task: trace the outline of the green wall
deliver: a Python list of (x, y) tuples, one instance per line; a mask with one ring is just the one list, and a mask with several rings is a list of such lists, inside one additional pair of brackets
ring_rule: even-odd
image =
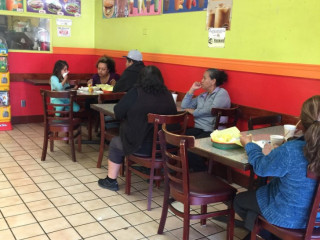
[(208, 33), (205, 29), (206, 12), (201, 12), (174, 14), (166, 14), (158, 16), (124, 18), (120, 19), (102, 19), (102, 0), (96, 0), (95, 13), (95, 47), (99, 49), (126, 50), (136, 48), (144, 52), (221, 58), (251, 60), (311, 64), (320, 64), (320, 0), (314, 0), (303, 1), (289, 0), (233, 0), (231, 31), (226, 32), (226, 45), (224, 49), (207, 48)]

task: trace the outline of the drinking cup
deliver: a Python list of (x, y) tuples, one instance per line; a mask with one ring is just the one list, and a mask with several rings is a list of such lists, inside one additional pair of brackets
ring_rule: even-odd
[(280, 146), (285, 140), (284, 136), (280, 135), (270, 135), (270, 140), (272, 148), (274, 148)]
[(174, 93), (172, 93), (172, 97), (173, 97), (175, 104), (177, 99), (178, 94)]
[(296, 130), (296, 126), (295, 125), (291, 125), (287, 124), (288, 125), (284, 125), (284, 137), (286, 140), (294, 136)]

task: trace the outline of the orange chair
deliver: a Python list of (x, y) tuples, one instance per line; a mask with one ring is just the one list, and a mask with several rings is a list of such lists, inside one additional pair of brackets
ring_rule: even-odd
[[(149, 113), (148, 116), (148, 122), (153, 124), (153, 135), (152, 152), (151, 156), (144, 156), (136, 154), (132, 154), (126, 157), (126, 186), (125, 193), (130, 195), (131, 181), (131, 171), (138, 175), (144, 178), (149, 179), (149, 184), (148, 199), (147, 208), (150, 212), (151, 208), (152, 192), (153, 186), (153, 182), (156, 181), (159, 187), (159, 181), (163, 179), (163, 175), (160, 170), (163, 169), (163, 161), (161, 156), (160, 143), (158, 137), (159, 125), (166, 123), (167, 124), (179, 124), (181, 128), (179, 128), (174, 131), (175, 133), (184, 134), (185, 132), (188, 120), (188, 116), (187, 112), (184, 112), (176, 115), (161, 115)], [(131, 165), (138, 165), (150, 169), (150, 174), (145, 173), (140, 171)]]
[[(189, 173), (187, 149), (194, 147), (195, 139), (193, 136), (188, 136), (178, 135), (168, 132), (164, 124), (159, 134), (164, 164), (165, 187), (162, 213), (158, 230), (158, 234), (162, 234), (164, 229), (168, 211), (168, 207), (175, 214), (183, 218), (183, 239), (185, 240), (189, 239), (189, 227), (191, 219), (200, 219), (201, 225), (206, 225), (206, 218), (224, 215), (228, 215), (229, 217), (227, 231), (227, 240), (233, 240), (234, 222), (234, 217), (233, 200), (236, 194), (237, 190), (220, 179), (206, 172), (199, 172)], [(207, 204), (216, 203), (221, 202), (228, 203), (228, 209), (207, 213)], [(201, 214), (196, 213), (192, 214), (190, 212), (190, 205), (201, 205)], [(179, 147), (179, 151), (176, 153), (169, 152), (167, 148), (167, 143)], [(177, 210), (171, 202), (176, 201), (183, 203), (183, 211)]]
[[(278, 237), (284, 240), (301, 240), (320, 239), (320, 222), (316, 220), (317, 214), (320, 214), (320, 210), (319, 206), (320, 202), (320, 186), (319, 182), (320, 178), (313, 173), (308, 170), (307, 176), (317, 180), (317, 185), (316, 190), (314, 196), (313, 203), (310, 207), (309, 217), (306, 229), (294, 229), (282, 228), (274, 225), (270, 223), (260, 215), (256, 220), (255, 225), (251, 234), (251, 240), (255, 240), (257, 235), (261, 229), (267, 230)], [(291, 210), (294, 211), (294, 209)]]
[[(71, 147), (72, 160), (76, 162), (74, 139), (77, 138), (78, 142), (78, 151), (81, 152), (81, 130), (80, 119), (73, 117), (73, 103), (76, 97), (77, 91), (63, 91), (61, 92), (45, 90), (41, 89), (40, 91), (42, 96), (44, 109), (44, 140), (42, 153), (41, 160), (45, 161), (46, 156), (47, 152), (48, 142), (50, 139), (50, 149), (51, 153), (54, 149), (53, 140), (65, 140), (70, 143)], [(69, 104), (55, 104), (50, 101), (51, 98), (56, 98), (69, 99)], [(59, 136), (59, 132), (65, 133), (65, 136)], [(62, 107), (62, 110), (59, 109)]]
[[(114, 122), (120, 122), (117, 120), (111, 120), (105, 121), (105, 116), (104, 114), (100, 112), (100, 122), (101, 130), (99, 155), (97, 164), (97, 168), (100, 168), (101, 166), (102, 161), (103, 157), (105, 140), (107, 140), (109, 143), (113, 137), (119, 135), (119, 128), (117, 127), (107, 129), (105, 128), (106, 124)], [(98, 99), (98, 103), (102, 103), (119, 101), (126, 93), (127, 92), (118, 92), (116, 93), (112, 93), (100, 94)], [(124, 172), (123, 166), (120, 171), (120, 175), (123, 176), (123, 170)]]

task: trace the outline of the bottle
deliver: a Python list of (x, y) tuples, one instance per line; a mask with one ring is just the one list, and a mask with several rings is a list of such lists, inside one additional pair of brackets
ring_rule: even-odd
[(91, 95), (93, 92), (92, 84), (88, 84), (88, 91)]

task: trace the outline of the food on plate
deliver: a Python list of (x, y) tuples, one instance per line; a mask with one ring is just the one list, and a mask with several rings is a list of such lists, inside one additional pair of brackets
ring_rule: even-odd
[(69, 3), (71, 4), (67, 4), (65, 7), (65, 11), (70, 14), (74, 14), (73, 15), (77, 13), (79, 13), (79, 7), (78, 5), (74, 3)]
[(238, 128), (236, 127), (233, 127), (222, 130), (216, 130), (211, 133), (211, 140), (214, 142), (226, 144), (236, 144), (241, 145), (240, 140), (240, 132)]
[(41, 0), (29, 0), (28, 2), (28, 6), (34, 10), (38, 11), (42, 9), (43, 9), (44, 4), (43, 3)]
[(56, 13), (60, 11), (61, 11), (62, 8), (60, 3), (57, 1), (53, 1), (49, 3), (48, 3), (47, 7), (48, 11), (52, 13)]
[(112, 91), (113, 90), (113, 86), (112, 85), (104, 84), (96, 84), (97, 87), (104, 91)]
[(114, 0), (103, 0), (103, 12), (105, 17), (107, 18), (111, 18), (114, 14)]

